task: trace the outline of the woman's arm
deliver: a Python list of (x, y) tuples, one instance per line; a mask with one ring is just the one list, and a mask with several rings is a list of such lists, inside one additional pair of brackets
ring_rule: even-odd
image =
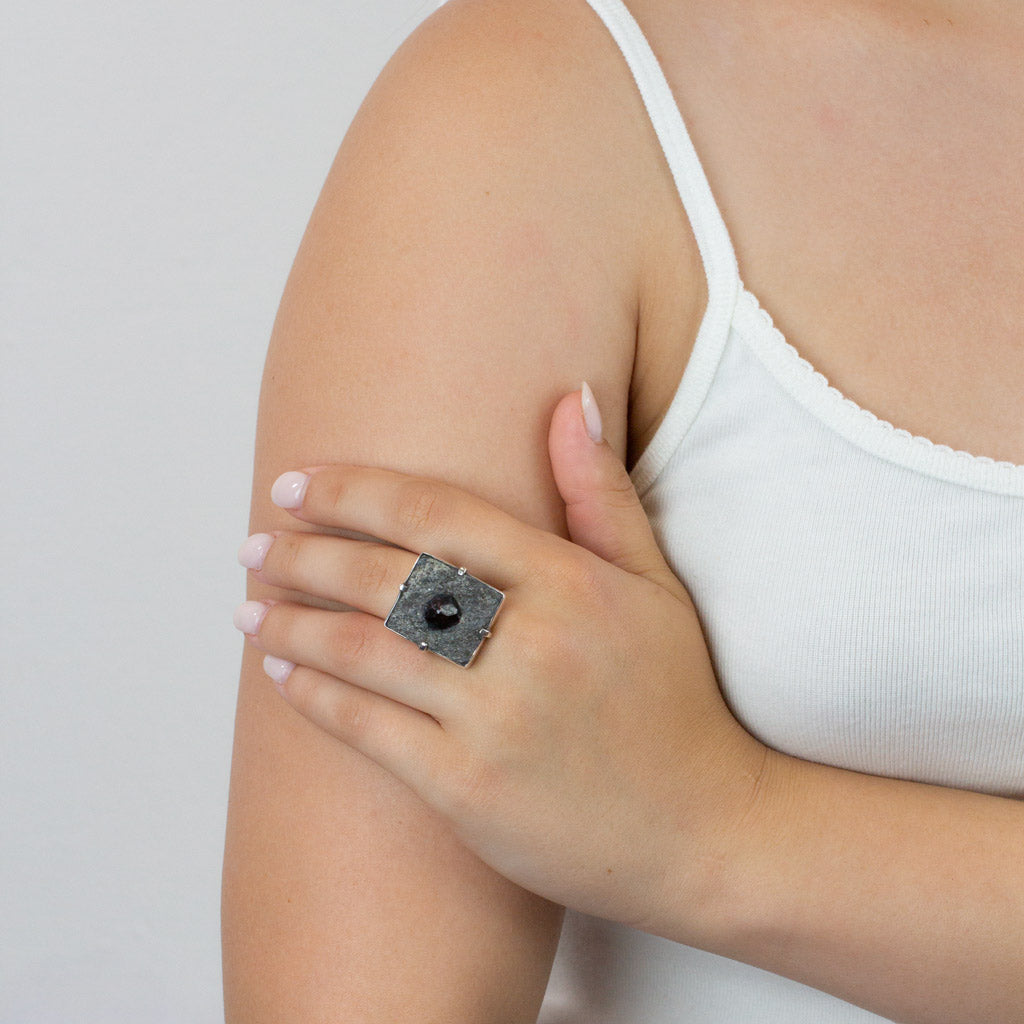
[[(832, 993), (889, 1018), (915, 1024), (1019, 1024), (1024, 1021), (1024, 801), (859, 774), (773, 753), (734, 850), (715, 946), (721, 952)], [(678, 925), (687, 920), (689, 909), (678, 904), (669, 914)], [(679, 934), (671, 923), (664, 922), (663, 934)]]
[[(261, 395), (251, 524), (254, 532), (295, 527), (292, 518), (269, 503), (270, 484), (280, 472), (298, 466), (339, 461), (372, 464), (438, 477), (476, 492), (530, 523), (565, 534), (564, 509), (551, 478), (545, 443), (549, 416), (558, 397), (586, 378), (601, 392), (606, 434), (621, 454), (625, 446), (626, 409), (636, 341), (640, 242), (655, 220), (657, 206), (632, 190), (651, 170), (651, 151), (635, 145), (642, 114), (626, 85), (575, 56), (609, 44), (573, 4), (452, 2), (417, 31), (386, 68), (346, 136), (307, 231), (284, 295), (269, 352)], [(251, 648), (245, 654), (238, 710), (224, 877), (224, 949), (227, 1020), (255, 1024), (265, 1021), (509, 1022), (535, 1020), (557, 939), (561, 911), (494, 873), (453, 838), (448, 826), (389, 774), (321, 732), (281, 701)], [(287, 592), (253, 583), (249, 596), (282, 598)]]

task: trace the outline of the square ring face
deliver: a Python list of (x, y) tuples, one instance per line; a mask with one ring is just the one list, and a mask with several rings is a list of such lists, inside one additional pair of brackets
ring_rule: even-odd
[(419, 556), (385, 622), (388, 628), (420, 646), (464, 667), (470, 664), (486, 636), (504, 599), (504, 594), (460, 568), (424, 553)]

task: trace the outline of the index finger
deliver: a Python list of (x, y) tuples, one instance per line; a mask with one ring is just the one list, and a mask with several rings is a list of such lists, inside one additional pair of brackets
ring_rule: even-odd
[(333, 465), (283, 474), (272, 487), (271, 500), (303, 521), (362, 533), (418, 553), (425, 552), (460, 566), (500, 587), (516, 584), (537, 567), (538, 553), (530, 549), (548, 534), (519, 520), (476, 495), (444, 482), (376, 467)]

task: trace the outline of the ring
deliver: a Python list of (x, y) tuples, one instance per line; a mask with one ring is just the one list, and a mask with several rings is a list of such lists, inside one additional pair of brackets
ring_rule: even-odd
[(423, 650), (429, 650), (463, 667), (468, 667), (485, 639), (491, 635), (491, 626), (504, 600), (504, 593), (469, 574), (465, 568), (452, 565), (426, 553), (421, 553), (405, 582), (399, 587), (399, 594), (385, 622), (387, 628), (414, 642)]

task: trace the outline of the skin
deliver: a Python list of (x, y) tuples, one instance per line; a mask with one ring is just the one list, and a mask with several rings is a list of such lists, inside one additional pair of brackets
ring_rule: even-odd
[[(305, 673), (295, 673), (280, 699), (250, 643), (243, 665), (225, 866), (225, 971), (228, 1020), (533, 1021), (558, 937), (559, 902), (594, 910), (792, 976), (901, 1021), (1020, 1021), (1024, 878), (1016, 855), (1024, 829), (1020, 802), (867, 777), (770, 755), (720, 713), (693, 648), (687, 680), (701, 694), (714, 743), (698, 750), (654, 804), (673, 807), (707, 772), (678, 834), (651, 837), (651, 859), (600, 878), (615, 850), (588, 848), (579, 787), (554, 809), (523, 784), (497, 818), (544, 830), (562, 822), (558, 850), (588, 849), (588, 874), (496, 839), (487, 786), (444, 796), (444, 773), (400, 768), (353, 732)], [(642, 523), (575, 520), (557, 486), (569, 471), (544, 442), (557, 400), (585, 376), (599, 395), (608, 443), (576, 456), (632, 461), (653, 433), (679, 380), (704, 301), (699, 259), (622, 58), (583, 4), (454, 2), (417, 33), (384, 74), (346, 138), (303, 243), (276, 324), (261, 399), (252, 530), (372, 533), (368, 510), (387, 515), (385, 495), (340, 510), (327, 501), (299, 520), (269, 503), (270, 482), (282, 471), (331, 463), (383, 466), (455, 484), (453, 523), (480, 496), (526, 527), (496, 518), (489, 535), (526, 552), (550, 554), (532, 530), (596, 546), (638, 537)], [(1024, 223), (1024, 197), (1018, 184), (1021, 25), (998, 6), (635, 2), (633, 9), (662, 59), (732, 232), (744, 278), (804, 355), (854, 400), (901, 427), (976, 453), (1024, 463), (1024, 435), (1012, 404), (1024, 381), (1024, 355), (1008, 311), (1024, 300), (1016, 240)], [(299, 572), (299, 554), (252, 575), (250, 596), (278, 600), (260, 631), (262, 649), (303, 663), (339, 622), (335, 613), (303, 635), (281, 624), (312, 615), (287, 601), (354, 603), (380, 573), (355, 573), (349, 590)], [(442, 350), (458, 369), (458, 393), (440, 387), (423, 400), (423, 367)], [(652, 684), (678, 685), (678, 652), (661, 649), (641, 668)], [(668, 759), (695, 728), (681, 721), (658, 738)], [(652, 862), (669, 867), (658, 883), (659, 915), (637, 894), (652, 889)], [(537, 606), (549, 591), (520, 578), (520, 607)], [(406, 552), (432, 549), (417, 536), (383, 536)], [(473, 749), (508, 750), (508, 736)]]
[[(638, 0), (630, 6), (656, 46), (733, 239), (744, 284), (759, 297), (789, 341), (843, 393), (888, 422), (951, 447), (1016, 463), (1024, 463), (1024, 421), (1018, 414), (1024, 371), (1024, 351), (1013, 314), (1024, 298), (1024, 186), (1014, 168), (1024, 145), (1024, 127), (1018, 114), (1024, 93), (1020, 56), (1024, 43), (1024, 16), (1018, 4), (805, 3), (758, 4), (743, 0), (678, 3)], [(675, 386), (669, 378), (656, 400), (660, 409)]]

